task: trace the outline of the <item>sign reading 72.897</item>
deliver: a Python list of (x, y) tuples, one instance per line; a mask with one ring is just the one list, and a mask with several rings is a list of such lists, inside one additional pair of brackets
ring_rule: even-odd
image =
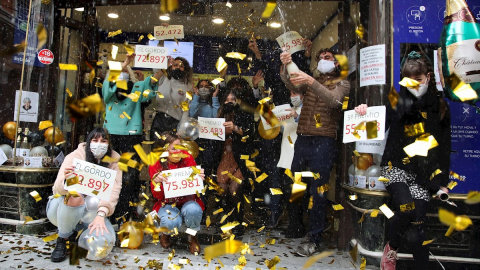
[(167, 58), (168, 54), (168, 49), (164, 47), (146, 46), (141, 45), (137, 45), (135, 48), (135, 55), (136, 53), (135, 62), (135, 67), (151, 68), (160, 69), (166, 69), (168, 60)]

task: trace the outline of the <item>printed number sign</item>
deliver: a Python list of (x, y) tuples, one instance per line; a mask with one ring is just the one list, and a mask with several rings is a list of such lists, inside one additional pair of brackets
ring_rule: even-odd
[(184, 29), (183, 25), (170, 25), (168, 26), (155, 26), (154, 29), (154, 35), (155, 39), (159, 40), (174, 39), (183, 39), (184, 37)]
[(73, 184), (67, 182), (66, 180), (65, 187), (66, 190), (74, 190), (78, 193), (91, 196), (96, 196), (100, 199), (105, 201), (109, 201), (112, 190), (114, 185), (117, 172), (113, 170), (91, 163), (75, 158), (73, 162), (75, 166), (74, 174), (78, 177), (78, 182)]
[(290, 31), (283, 34), (276, 38), (277, 42), (278, 43), (280, 47), (285, 48), (285, 51), (289, 52), (291, 54), (301, 50), (305, 50), (305, 45), (306, 39), (302, 37), (301, 36), (298, 32), (294, 31)]
[[(166, 174), (168, 181), (163, 184), (163, 190), (166, 198), (170, 198), (196, 194), (197, 192), (201, 193), (204, 187), (203, 181), (197, 173), (192, 180), (187, 179), (191, 176), (193, 172), (193, 168), (189, 167), (182, 168), (162, 171), (161, 174), (165, 176)], [(200, 165), (196, 167), (200, 170)]]
[(135, 45), (135, 52), (136, 55), (135, 60), (135, 67), (151, 68), (158, 69), (166, 69), (168, 60), (167, 58), (168, 54), (168, 49), (164, 47), (147, 46), (139, 45)]
[(218, 140), (225, 141), (225, 128), (222, 124), (226, 122), (224, 118), (210, 118), (198, 117), (198, 121), (200, 128), (200, 132), (199, 137), (201, 138), (213, 140)]
[[(386, 106), (375, 106), (373, 107), (368, 107), (366, 114), (362, 116), (357, 113), (353, 110), (345, 111), (344, 114), (343, 141), (343, 143), (348, 143), (356, 141), (373, 140), (383, 140), (385, 136), (386, 110)], [(377, 136), (368, 140), (367, 135), (368, 124), (369, 125), (374, 121), (376, 121), (377, 129)], [(361, 124), (363, 127), (359, 128)]]
[(293, 122), (295, 121), (293, 117), (293, 116), (290, 115), (290, 111), (287, 111), (287, 109), (291, 109), (290, 105), (288, 104), (283, 104), (285, 105), (276, 106), (272, 111), (277, 118), (279, 122), (279, 124), (273, 127), (269, 124), (268, 124), (266, 120), (262, 115), (261, 119), (263, 126), (265, 130), (268, 130), (281, 125), (294, 123)]

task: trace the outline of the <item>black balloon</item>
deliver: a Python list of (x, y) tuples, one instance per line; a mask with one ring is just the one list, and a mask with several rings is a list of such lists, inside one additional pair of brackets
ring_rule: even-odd
[(32, 131), (34, 132), (30, 132), (27, 136), (29, 142), (31, 143), (32, 147), (39, 146), (43, 144), (45, 140), (45, 138), (43, 134), (43, 132), (39, 131)]
[(45, 147), (47, 150), (49, 154), (49, 156), (56, 156), (54, 157), (58, 156), (59, 153), (63, 151), (65, 154), (64, 147), (62, 146), (56, 146), (46, 145)]

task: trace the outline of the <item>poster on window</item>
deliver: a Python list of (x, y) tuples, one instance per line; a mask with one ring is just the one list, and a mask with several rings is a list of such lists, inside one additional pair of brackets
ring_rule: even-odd
[[(37, 122), (38, 118), (39, 94), (35, 92), (22, 91), (22, 94), (20, 98), (20, 90), (17, 90), (15, 100), (14, 117), (14, 121), (17, 121), (18, 112), (20, 116), (20, 121), (29, 122)], [(18, 104), (20, 101), (20, 108), (19, 113), (17, 110)]]

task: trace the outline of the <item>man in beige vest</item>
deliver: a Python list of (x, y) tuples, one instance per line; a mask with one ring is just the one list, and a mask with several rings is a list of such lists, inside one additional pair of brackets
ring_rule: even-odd
[[(302, 201), (309, 204), (310, 227), (309, 231), (310, 237), (309, 242), (298, 247), (296, 251), (300, 256), (309, 256), (321, 250), (321, 234), (325, 226), (325, 208), (328, 202), (321, 188), (328, 182), (330, 174), (337, 152), (337, 128), (342, 116), (342, 104), (345, 96), (349, 96), (350, 86), (348, 81), (340, 79), (340, 68), (332, 50), (322, 49), (316, 55), (315, 61), (319, 64), (313, 73), (313, 77), (303, 72), (291, 72), (288, 79), (286, 73), (282, 74), (282, 78), (289, 90), (304, 94), (303, 105), (298, 124), (297, 135), (298, 135), (294, 150), (294, 156), (291, 167), (292, 172), (310, 171), (319, 174), (321, 178), (304, 178), (303, 181), (309, 184), (304, 198), (288, 203), (289, 226), (286, 232), (286, 238), (302, 238), (306, 232), (302, 219)], [(286, 65), (292, 62), (289, 52), (283, 52), (280, 57), (283, 64)]]

